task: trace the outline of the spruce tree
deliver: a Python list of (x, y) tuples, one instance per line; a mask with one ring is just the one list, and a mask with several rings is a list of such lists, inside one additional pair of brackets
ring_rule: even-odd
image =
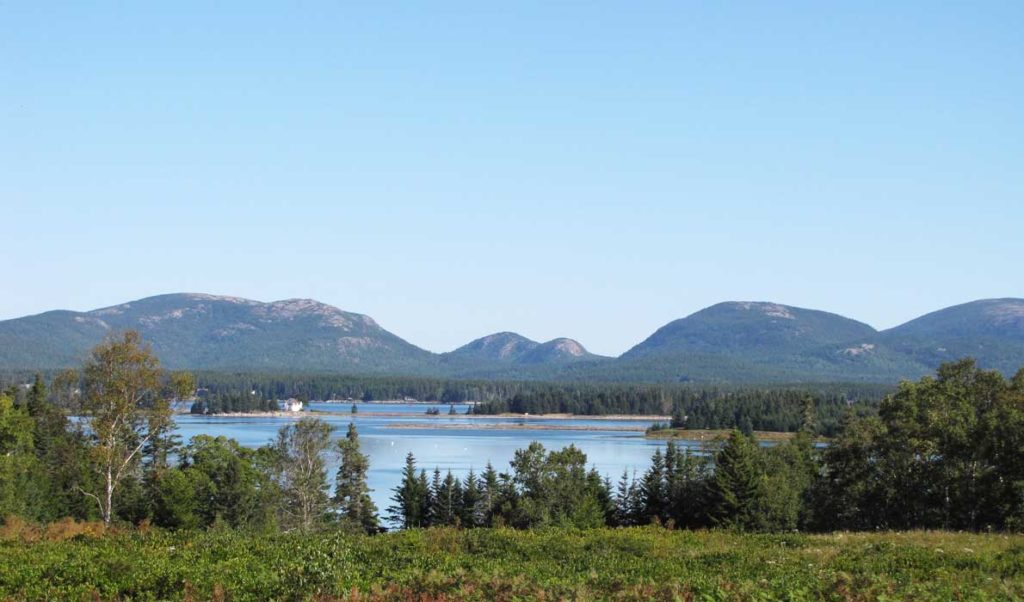
[(378, 528), (377, 509), (369, 495), (370, 490), (367, 485), (367, 472), (369, 468), (369, 460), (360, 450), (357, 430), (354, 424), (350, 423), (345, 438), (338, 443), (341, 454), (341, 463), (337, 472), (334, 501), (340, 512), (343, 522), (357, 527), (367, 532), (375, 532)]
[(426, 527), (432, 526), (433, 522), (434, 504), (435, 500), (430, 482), (428, 482), (426, 471), (421, 468), (417, 480), (417, 490), (419, 497), (419, 506), (421, 510), (419, 526)]
[(461, 517), (463, 513), (462, 488), (461, 482), (449, 470), (444, 478), (437, 486), (435, 498), (433, 524), (441, 526), (458, 526), (461, 522)]
[(709, 484), (711, 499), (711, 517), (714, 524), (725, 527), (744, 529), (756, 528), (760, 494), (757, 456), (759, 452), (756, 442), (738, 431), (733, 431), (727, 441), (716, 455), (714, 474)]
[(665, 493), (665, 461), (663, 455), (659, 447), (652, 456), (651, 465), (642, 478), (639, 486), (643, 512), (643, 521), (647, 523), (664, 521), (664, 513), (667, 507), (667, 501)]
[(617, 526), (634, 526), (642, 523), (643, 505), (640, 494), (640, 489), (637, 484), (635, 474), (631, 476), (628, 471), (624, 469), (617, 486), (615, 500), (615, 522)]
[(441, 472), (439, 467), (435, 467), (428, 490), (428, 494), (426, 504), (426, 518), (427, 526), (435, 526), (443, 523), (442, 519), (443, 513), (440, 507), (440, 498), (442, 483)]
[(499, 505), (500, 493), (500, 484), (498, 474), (489, 461), (486, 466), (485, 470), (481, 476), (481, 498), (479, 503), (480, 509), (478, 513), (480, 517), (480, 525), (487, 527), (493, 526), (493, 517), (495, 512)]
[(33, 383), (29, 391), (27, 399), (27, 408), (29, 415), (35, 417), (41, 415), (44, 411), (47, 398), (47, 394), (45, 381), (40, 373), (36, 373)]
[(423, 499), (424, 494), (423, 485), (417, 475), (414, 455), (410, 451), (406, 457), (406, 462), (402, 474), (402, 479), (398, 487), (394, 489), (392, 500), (394, 504), (387, 509), (388, 513), (387, 518), (392, 522), (406, 529), (423, 526), (423, 514), (424, 510)]
[(478, 480), (473, 470), (471, 469), (464, 482), (462, 490), (462, 509), (460, 517), (461, 523), (464, 527), (473, 528), (481, 525), (481, 518), (480, 507), (482, 498), (482, 494)]

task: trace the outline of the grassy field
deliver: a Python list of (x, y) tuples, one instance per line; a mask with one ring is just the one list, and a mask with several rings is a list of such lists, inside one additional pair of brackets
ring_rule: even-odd
[(403, 532), (372, 537), (327, 533), (315, 535), (250, 535), (225, 531), (184, 534), (134, 532), (101, 536), (81, 534), (69, 539), (30, 533), (0, 541), (0, 600), (23, 600), (421, 600), (1024, 600), (1024, 536), (930, 532), (811, 535), (745, 535), (722, 532), (686, 532), (643, 528), (583, 531), (438, 530)]

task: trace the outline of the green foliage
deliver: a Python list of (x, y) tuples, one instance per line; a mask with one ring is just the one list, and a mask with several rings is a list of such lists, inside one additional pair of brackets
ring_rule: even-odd
[(764, 492), (759, 481), (758, 450), (756, 442), (738, 431), (734, 431), (715, 457), (715, 471), (710, 483), (711, 502), (710, 515), (716, 525), (741, 529), (753, 529), (758, 526), (759, 512)]
[(280, 489), (282, 497), (279, 507), (282, 523), (285, 527), (308, 531), (320, 528), (324, 523), (330, 508), (325, 462), (323, 456), (330, 445), (331, 425), (314, 418), (303, 418), (293, 424), (282, 427), (272, 448), (274, 459), (273, 465), (275, 482)]
[(825, 453), (826, 475), (821, 494), (823, 515), (819, 524), (852, 528), (952, 528), (957, 529), (1020, 528), (1019, 517), (1024, 507), (1024, 396), (1020, 378), (1006, 382), (999, 373), (980, 370), (971, 359), (941, 366), (936, 376), (902, 384), (897, 392), (882, 402), (878, 418), (849, 418), (841, 435), (833, 441)]
[(341, 456), (341, 462), (336, 476), (334, 502), (344, 524), (372, 533), (378, 529), (377, 508), (370, 498), (370, 490), (366, 481), (369, 468), (369, 458), (360, 451), (358, 435), (355, 425), (350, 422), (345, 438), (339, 441), (338, 445)]
[(541, 600), (939, 600), (1012, 600), (1024, 598), (1024, 537), (929, 532), (808, 536), (739, 534), (719, 531), (683, 532), (652, 528), (587, 530), (547, 529), (534, 531), (430, 529), (374, 536), (337, 533), (253, 534), (229, 531), (126, 534), (29, 543), (16, 540), (0, 541), (0, 598), (42, 600), (195, 600), (228, 599), (238, 602), (273, 600)]
[(111, 337), (94, 349), (83, 370), (82, 412), (92, 438), (93, 466), (103, 486), (83, 493), (96, 501), (105, 523), (109, 524), (114, 516), (115, 493), (128, 479), (128, 484), (142, 457), (144, 449), (169, 430), (172, 421), (168, 396), (163, 394), (161, 382), (162, 372), (156, 357), (135, 331), (128, 331), (119, 337)]
[(14, 406), (13, 399), (0, 394), (0, 517), (11, 515), (30, 516), (34, 514), (33, 505), (38, 499), (40, 493), (37, 480), (41, 467), (34, 453), (34, 449), (32, 420), (26, 409)]
[(392, 500), (395, 504), (388, 508), (388, 520), (406, 529), (426, 526), (427, 520), (427, 508), (425, 503), (428, 491), (426, 484), (421, 482), (417, 475), (415, 459), (410, 451), (406, 457), (406, 462), (403, 470), (400, 484), (395, 490)]
[[(573, 445), (552, 452), (535, 442), (516, 452), (506, 473), (491, 467), (461, 479), (436, 467), (430, 480), (410, 453), (387, 518), (404, 529), (444, 526), (530, 529), (649, 525), (694, 529), (712, 526), (767, 532), (930, 528), (1010, 531), (1024, 529), (1024, 369), (1009, 381), (966, 360), (941, 366), (935, 377), (904, 383), (872, 413), (847, 404), (836, 436), (821, 450), (812, 439), (824, 406), (798, 390), (754, 392), (754, 399), (783, 406), (800, 421), (799, 433), (786, 442), (763, 446), (740, 430), (702, 450), (680, 449), (672, 439), (654, 452), (650, 466), (638, 476), (623, 474), (616, 488), (587, 464), (587, 456)], [(97, 348), (82, 377), (65, 373), (47, 387), (44, 378), (0, 396), (0, 512), (39, 521), (103, 517), (106, 523), (151, 523), (168, 530), (184, 531), (224, 526), (244, 531), (320, 531), (339, 524), (351, 532), (376, 533), (379, 521), (365, 481), (370, 467), (353, 424), (338, 445), (341, 458), (333, 497), (328, 497), (325, 455), (331, 447), (331, 426), (309, 417), (282, 427), (275, 443), (252, 451), (229, 439), (198, 436), (182, 449), (171, 435), (166, 404), (172, 389), (187, 393), (193, 385), (188, 378), (163, 379), (152, 356), (132, 333)], [(675, 404), (687, 399), (696, 408), (745, 399), (740, 391), (692, 394), (685, 389), (640, 388), (642, 403)], [(535, 382), (532, 392), (542, 404), (554, 392), (574, 391), (577, 402), (592, 394), (611, 406), (625, 390), (578, 387), (572, 390)], [(66, 418), (63, 408), (83, 407), (90, 433)], [(94, 493), (106, 487), (107, 503)], [(694, 416), (678, 417), (688, 425)]]
[[(258, 464), (259, 451), (244, 448), (230, 438), (198, 435), (183, 449), (179, 469), (168, 471), (164, 474), (179, 472), (189, 477), (186, 481), (196, 501), (197, 526), (210, 526), (220, 522), (236, 528), (264, 528), (274, 523), (273, 510), (279, 501), (280, 491), (266, 470)], [(158, 517), (154, 517), (157, 524), (163, 524)]]

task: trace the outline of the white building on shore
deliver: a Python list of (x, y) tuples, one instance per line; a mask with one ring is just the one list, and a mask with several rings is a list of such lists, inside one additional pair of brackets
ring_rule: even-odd
[(278, 401), (281, 411), (294, 412), (298, 412), (302, 411), (304, 403), (294, 398), (288, 398), (290, 399)]

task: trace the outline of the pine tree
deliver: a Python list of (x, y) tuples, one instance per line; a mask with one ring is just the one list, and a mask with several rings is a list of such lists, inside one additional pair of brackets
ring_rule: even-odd
[(759, 450), (755, 441), (737, 431), (733, 431), (729, 438), (715, 457), (715, 471), (709, 485), (712, 503), (711, 512), (712, 521), (719, 526), (747, 529), (756, 528), (760, 494), (757, 458)]
[(616, 511), (615, 522), (617, 526), (634, 526), (642, 523), (643, 505), (640, 494), (640, 490), (637, 484), (635, 473), (631, 476), (625, 469), (617, 485), (615, 500), (615, 507)]
[(807, 396), (804, 401), (803, 414), (802, 418), (801, 431), (813, 436), (817, 433), (819, 428), (817, 408), (813, 397)]
[(345, 439), (338, 441), (341, 454), (341, 463), (337, 473), (334, 499), (344, 522), (358, 527), (367, 532), (375, 532), (378, 526), (377, 508), (369, 496), (370, 490), (367, 485), (367, 472), (370, 464), (367, 456), (361, 453), (356, 426), (350, 422)]
[(405, 466), (402, 473), (402, 479), (399, 486), (395, 488), (392, 498), (394, 504), (388, 508), (388, 520), (406, 529), (424, 526), (424, 503), (425, 485), (417, 475), (414, 455), (410, 451), (406, 458)]
[(429, 487), (425, 513), (428, 526), (436, 526), (443, 523), (443, 513), (440, 504), (440, 498), (442, 483), (441, 471), (439, 467), (435, 467), (432, 476)]
[(47, 398), (47, 394), (45, 381), (40, 373), (36, 373), (33, 384), (29, 391), (27, 399), (27, 408), (29, 415), (35, 417), (41, 415), (44, 411)]
[[(417, 479), (418, 491), (420, 496), (419, 501), (421, 511), (420, 526), (425, 527), (429, 527), (433, 525), (433, 521), (435, 510), (435, 502), (434, 489), (429, 481), (425, 470), (421, 469)], [(439, 470), (435, 469), (436, 476), (439, 476)]]
[(436, 487), (433, 524), (443, 526), (456, 526), (460, 524), (463, 512), (462, 493), (462, 484), (449, 470), (443, 480)]
[(651, 465), (641, 479), (639, 487), (642, 504), (642, 511), (644, 522), (663, 522), (667, 503), (665, 488), (665, 463), (663, 455), (659, 447), (652, 456)]
[(472, 528), (482, 525), (480, 510), (482, 495), (479, 482), (473, 470), (471, 469), (464, 482), (462, 490), (462, 511), (460, 517), (463, 527)]
[(481, 498), (479, 504), (480, 508), (478, 513), (480, 517), (480, 525), (487, 527), (493, 526), (493, 517), (495, 512), (499, 505), (500, 493), (500, 484), (498, 474), (489, 461), (486, 466), (485, 470), (481, 476)]

